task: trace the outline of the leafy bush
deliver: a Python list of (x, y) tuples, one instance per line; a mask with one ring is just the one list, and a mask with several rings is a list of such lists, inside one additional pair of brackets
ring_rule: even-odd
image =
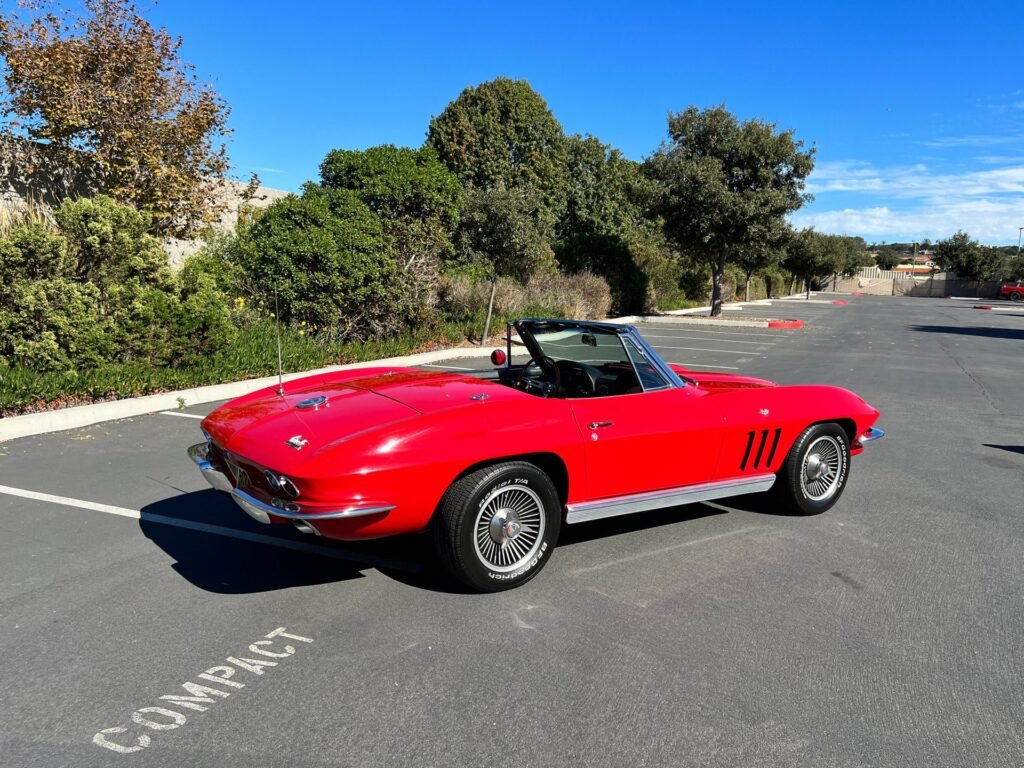
[(360, 151), (334, 150), (328, 153), (320, 167), (321, 181), (325, 188), (351, 190), (379, 217), (385, 232), (391, 238), (395, 258), (399, 265), (424, 284), (435, 280), (443, 262), (449, 261), (453, 254), (452, 235), (458, 222), (462, 191), (458, 178), (441, 162), (429, 147), (415, 149), (385, 145)]
[(366, 340), (400, 332), (417, 310), (412, 294), (412, 278), (399, 268), (378, 217), (351, 190), (332, 190), (309, 184), (300, 196), (291, 195), (275, 203), (251, 223), (239, 229), (237, 262), (269, 307), (273, 307), (275, 288), (281, 318), (288, 323), (307, 323), (341, 339)]
[(467, 190), (456, 240), (456, 263), (474, 270), (482, 276), (493, 274), (512, 277), (523, 283), (536, 272), (555, 273), (558, 267), (552, 250), (534, 215), (538, 204), (536, 194), (528, 190), (496, 188)]
[(190, 265), (179, 277), (169, 270), (159, 242), (148, 234), (148, 216), (102, 197), (91, 200), (66, 201), (56, 213), (57, 232), (33, 221), (16, 228), (0, 246), (0, 356), (24, 368), (42, 371), (63, 371), (100, 366), (112, 362), (139, 362), (155, 366), (183, 364), (222, 347), (234, 336), (226, 296), (218, 289), (215, 279)]

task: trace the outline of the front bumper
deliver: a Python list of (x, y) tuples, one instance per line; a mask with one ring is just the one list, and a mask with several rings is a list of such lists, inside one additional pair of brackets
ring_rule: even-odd
[(306, 533), (321, 534), (314, 524), (319, 521), (356, 518), (387, 513), (394, 509), (395, 505), (379, 504), (372, 504), (364, 506), (353, 505), (338, 509), (324, 509), (312, 513), (294, 512), (262, 501), (239, 488), (233, 487), (228, 476), (209, 460), (210, 450), (208, 442), (188, 447), (188, 455), (199, 468), (201, 472), (213, 488), (229, 493), (241, 509), (254, 519), (263, 524), (271, 524), (273, 518), (291, 522), (297, 528)]
[(861, 444), (879, 439), (885, 435), (884, 431), (875, 427), (871, 427), (859, 437), (857, 442)]
[(204, 477), (214, 489), (228, 493), (232, 493), (233, 487), (230, 480), (220, 469), (211, 463), (209, 454), (210, 450), (209, 444), (204, 442), (187, 448), (188, 455), (198, 467)]

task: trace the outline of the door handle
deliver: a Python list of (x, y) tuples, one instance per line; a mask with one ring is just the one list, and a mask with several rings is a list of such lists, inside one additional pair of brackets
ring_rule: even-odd
[(591, 430), (595, 430), (599, 428), (605, 427), (612, 426), (613, 422), (611, 421), (597, 421), (589, 423), (588, 427)]

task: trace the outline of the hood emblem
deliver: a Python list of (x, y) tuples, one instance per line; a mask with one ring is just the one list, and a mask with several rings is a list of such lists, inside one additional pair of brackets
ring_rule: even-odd
[(286, 444), (298, 450), (307, 445), (309, 441), (305, 439), (300, 435), (297, 435), (290, 438), (286, 441), (285, 440)]
[(768, 416), (770, 412), (767, 408), (761, 408), (759, 412), (761, 416)]

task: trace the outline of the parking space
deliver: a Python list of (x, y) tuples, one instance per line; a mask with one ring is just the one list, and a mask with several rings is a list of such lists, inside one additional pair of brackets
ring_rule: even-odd
[[(827, 296), (746, 307), (737, 315), (804, 319), (797, 331), (643, 322), (639, 329), (665, 359), (699, 370), (748, 373), (784, 383), (828, 383), (849, 387), (881, 410), (887, 437), (854, 459), (850, 486), (837, 508), (808, 519), (772, 515), (754, 503), (703, 504), (574, 526), (563, 535), (546, 570), (521, 589), (489, 596), (467, 594), (440, 572), (425, 535), (346, 546), (255, 523), (202, 480), (183, 452), (200, 439), (199, 420), (215, 403), (0, 444), (0, 653), (4, 656), (0, 766), (525, 765), (991, 766), (1024, 764), (1024, 610), (1024, 442), (1021, 438), (1023, 317), (944, 300), (857, 297), (839, 306)], [(485, 373), (486, 359), (441, 361), (428, 370)]]

